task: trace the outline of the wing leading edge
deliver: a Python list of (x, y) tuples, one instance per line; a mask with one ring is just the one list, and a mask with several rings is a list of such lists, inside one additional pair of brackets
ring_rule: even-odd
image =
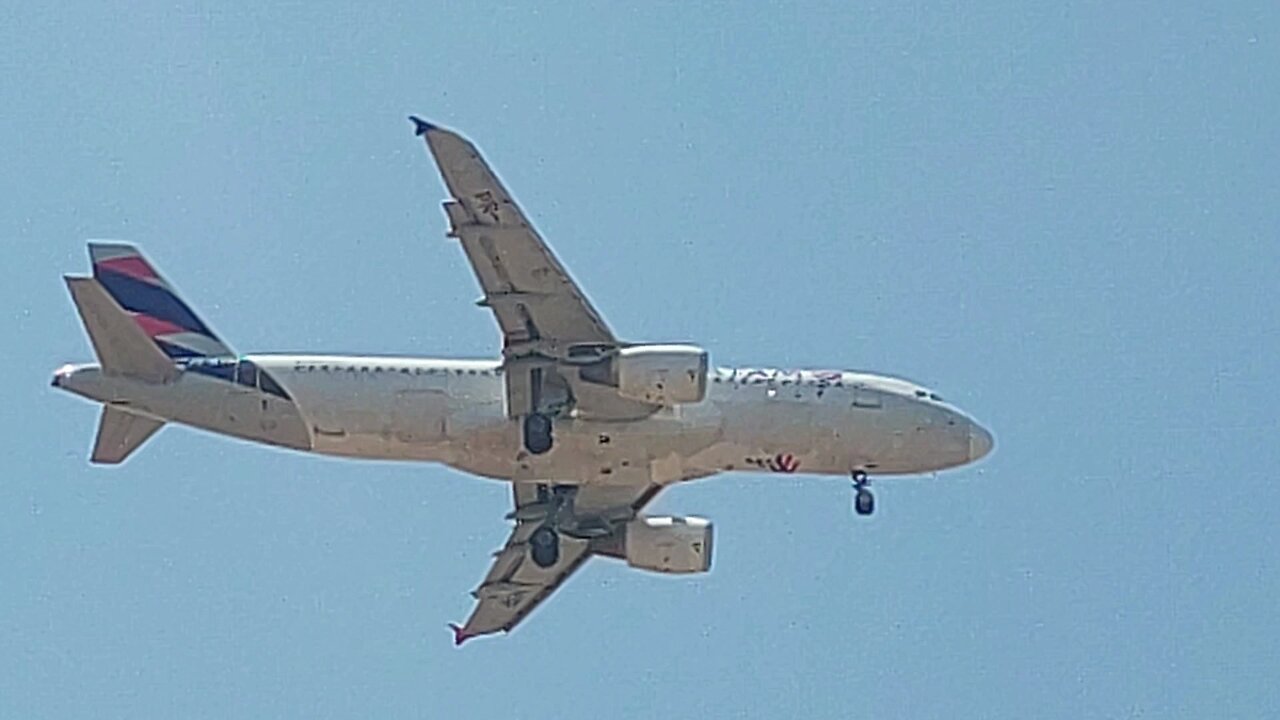
[(581, 417), (616, 420), (643, 417), (656, 411), (658, 406), (620, 396), (613, 387), (584, 379), (578, 368), (604, 359), (623, 346), (536, 230), (474, 145), (459, 134), (411, 116), (416, 131), (436, 163), (450, 196), (443, 205), (450, 223), (449, 236), (458, 239), (485, 295), (478, 303), (492, 311), (501, 331), (508, 415), (516, 420), (537, 413), (554, 416), (570, 408)]
[(501, 330), (505, 358), (538, 353), (550, 357), (563, 357), (573, 345), (593, 344), (616, 345), (616, 338), (589, 300), (548, 247), (474, 145), (460, 135), (412, 116), (417, 135), (424, 138), (452, 198), (443, 204), (451, 225), (449, 234), (459, 239), (485, 294), (480, 303), (493, 311)]

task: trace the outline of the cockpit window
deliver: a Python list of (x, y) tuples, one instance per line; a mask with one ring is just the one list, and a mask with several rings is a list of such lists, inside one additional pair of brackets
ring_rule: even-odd
[(937, 402), (945, 402), (942, 397), (935, 393), (929, 393), (929, 398)]
[(916, 397), (921, 398), (926, 398), (928, 394), (925, 390), (916, 390), (915, 393)]

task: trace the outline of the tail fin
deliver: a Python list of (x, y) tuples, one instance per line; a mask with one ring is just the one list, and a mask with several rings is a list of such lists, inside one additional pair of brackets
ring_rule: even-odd
[(234, 354), (190, 308), (160, 275), (135, 246), (121, 243), (90, 242), (89, 249), (93, 270), (93, 277), (118, 305), (130, 315), (146, 336), (167, 356), (174, 359), (208, 356), (229, 356)]
[(163, 422), (108, 405), (104, 405), (93, 452), (91, 458), (92, 462), (102, 464), (118, 464), (135, 451), (163, 426)]

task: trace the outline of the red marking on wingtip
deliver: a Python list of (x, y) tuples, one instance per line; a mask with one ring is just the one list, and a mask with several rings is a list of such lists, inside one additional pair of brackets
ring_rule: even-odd
[(454, 633), (454, 646), (460, 646), (467, 640), (474, 636), (466, 633), (463, 628), (456, 624), (450, 623), (449, 627)]

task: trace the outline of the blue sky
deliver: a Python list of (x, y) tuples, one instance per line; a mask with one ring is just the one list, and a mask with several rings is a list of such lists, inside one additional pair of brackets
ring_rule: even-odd
[[(10, 374), (0, 393), (0, 717), (654, 717), (1258, 717), (1275, 711), (1280, 660), (1276, 399), (1280, 249), (1280, 13), (1274, 3), (980, 5), (878, 3), (786, 6), (394, 5), (375, 11), (317, 3), (277, 8), (139, 2), (130, 14), (94, 4), (0, 9), (1, 360)], [(344, 462), (287, 454), (170, 427), (120, 469), (86, 464), (97, 409), (47, 387), (56, 365), (92, 357), (58, 276), (86, 269), (86, 237), (137, 241), (208, 321), (240, 351), (304, 349), (493, 356), (497, 334), (459, 249), (444, 238), (441, 182), (405, 117), (413, 111), (474, 138), (615, 329), (630, 339), (701, 341), (719, 364), (858, 367), (902, 374), (930, 385), (996, 430), (997, 453), (975, 469), (880, 483), (877, 517), (855, 522), (844, 482), (814, 478), (732, 475), (679, 487), (658, 499), (657, 511), (712, 516), (718, 531), (714, 572), (694, 579), (650, 576), (593, 562), (513, 634), (453, 649), (445, 623), (464, 619), (490, 553), (506, 536), (507, 488), (438, 467)]]

